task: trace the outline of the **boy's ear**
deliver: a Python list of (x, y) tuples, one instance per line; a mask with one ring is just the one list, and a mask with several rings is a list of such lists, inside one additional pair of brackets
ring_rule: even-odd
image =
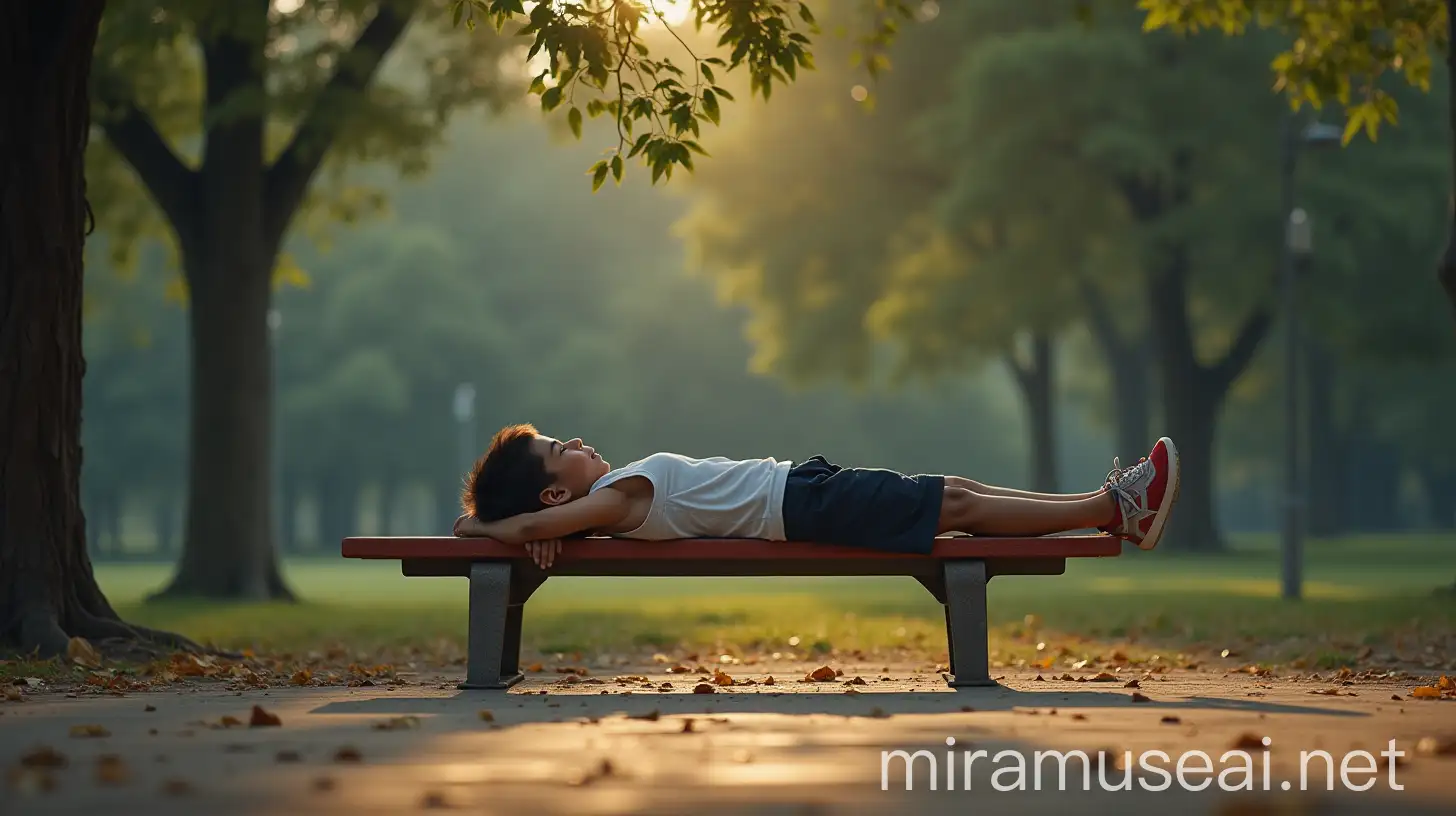
[(562, 504), (570, 500), (571, 496), (570, 491), (561, 485), (554, 485), (547, 488), (543, 489), (540, 495), (541, 501), (548, 506), (554, 506)]

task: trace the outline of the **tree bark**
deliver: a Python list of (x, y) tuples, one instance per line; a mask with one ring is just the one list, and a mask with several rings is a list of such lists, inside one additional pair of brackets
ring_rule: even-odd
[(46, 3), (17, 2), (0, 5), (0, 74), (8, 78), (0, 92), (0, 245), (0, 644), (46, 657), (64, 655), (71, 637), (103, 638), (116, 636), (196, 649), (195, 645), (175, 636), (133, 628), (121, 623), (95, 580), (86, 545), (85, 521), (80, 502), (82, 384), (85, 367), (82, 343), (83, 248), (90, 215), (86, 197), (83, 160), (90, 127), (88, 77), (103, 4), (100, 0), (54, 0)]
[(1055, 370), (1053, 341), (1049, 331), (1036, 330), (1032, 333), (1030, 361), (1024, 363), (1019, 361), (1014, 354), (1009, 354), (1007, 360), (1026, 402), (1027, 412), (1031, 489), (1036, 492), (1051, 493), (1058, 492), (1055, 422)]
[(1152, 399), (1151, 362), (1147, 344), (1138, 337), (1128, 337), (1117, 326), (1111, 309), (1100, 291), (1090, 281), (1083, 279), (1080, 285), (1091, 331), (1104, 357), (1112, 381), (1111, 408), (1114, 419), (1114, 439), (1116, 455), (1126, 461), (1134, 461), (1146, 451), (1152, 441), (1149, 437)]

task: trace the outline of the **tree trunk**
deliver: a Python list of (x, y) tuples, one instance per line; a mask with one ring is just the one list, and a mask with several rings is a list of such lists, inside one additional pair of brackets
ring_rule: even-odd
[[(1232, 383), (1245, 371), (1272, 324), (1272, 314), (1266, 306), (1257, 307), (1244, 319), (1226, 353), (1212, 363), (1203, 363), (1197, 354), (1188, 287), (1191, 263), (1187, 243), (1167, 239), (1149, 259), (1147, 291), (1150, 329), (1168, 433), (1179, 448), (1182, 468), (1180, 498), (1166, 534), (1176, 547), (1191, 551), (1216, 552), (1225, 549), (1216, 521), (1213, 460), (1217, 421)], [(1151, 227), (1188, 201), (1192, 155), (1187, 149), (1174, 152), (1169, 178), (1150, 181), (1131, 177), (1120, 179), (1120, 187), (1135, 218)]]
[(206, 158), (199, 174), (198, 209), (179, 236), (190, 297), (191, 372), (189, 490), (183, 555), (177, 574), (158, 596), (256, 599), (293, 598), (278, 570), (272, 523), (271, 353), (267, 326), (277, 242), (270, 240), (265, 220), (264, 111), (258, 107), (220, 114), (222, 106), (256, 105), (263, 96), (261, 39), (220, 33), (203, 39), (208, 110), (221, 118), (208, 129)]
[(1180, 498), (1167, 532), (1168, 540), (1184, 550), (1215, 553), (1225, 548), (1216, 520), (1214, 472), (1215, 429), (1231, 384), (1244, 371), (1269, 328), (1271, 318), (1267, 309), (1258, 309), (1245, 320), (1229, 350), (1212, 365), (1202, 363), (1194, 352), (1193, 328), (1189, 319), (1187, 283), (1189, 262), (1186, 245), (1169, 247), (1166, 256), (1150, 278), (1149, 292), (1156, 361), (1160, 371), (1168, 434), (1179, 448), (1181, 467)]
[(1114, 438), (1116, 455), (1124, 461), (1137, 461), (1153, 442), (1149, 437), (1152, 397), (1151, 362), (1146, 343), (1139, 337), (1125, 337), (1101, 293), (1091, 282), (1084, 280), (1082, 286), (1083, 299), (1088, 309), (1088, 321), (1091, 331), (1105, 359), (1112, 383), (1110, 398), (1114, 422)]
[(84, 174), (84, 154), (90, 127), (88, 77), (103, 4), (100, 0), (53, 1), (44, 3), (18, 2), (0, 5), (0, 74), (10, 79), (0, 91), (0, 245), (0, 644), (47, 657), (65, 654), (70, 637), (154, 639), (196, 648), (179, 638), (122, 624), (95, 581), (86, 546), (85, 522), (80, 502), (81, 452), (83, 248), (89, 220)]
[(1049, 332), (1042, 330), (1032, 332), (1030, 360), (1026, 363), (1019, 362), (1014, 355), (1008, 355), (1008, 361), (1026, 403), (1030, 463), (1031, 491), (1056, 494), (1058, 484), (1055, 425), (1055, 367), (1053, 341)]
[(1329, 349), (1315, 339), (1308, 343), (1307, 367), (1308, 379), (1308, 460), (1305, 483), (1308, 487), (1308, 502), (1307, 528), (1311, 536), (1328, 537), (1339, 535), (1345, 529), (1343, 495), (1345, 460), (1345, 439), (1336, 423), (1333, 409), (1336, 398), (1336, 372), (1333, 357)]

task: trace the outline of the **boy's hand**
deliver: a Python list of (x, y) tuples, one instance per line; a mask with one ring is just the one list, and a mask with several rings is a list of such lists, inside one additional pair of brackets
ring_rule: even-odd
[(480, 537), (485, 536), (483, 529), (484, 523), (473, 517), (468, 515), (461, 515), (455, 522), (453, 528), (453, 534), (458, 537)]
[(556, 555), (560, 553), (562, 546), (561, 538), (541, 541), (533, 541), (525, 543), (526, 550), (538, 567), (545, 569), (549, 568), (554, 562)]

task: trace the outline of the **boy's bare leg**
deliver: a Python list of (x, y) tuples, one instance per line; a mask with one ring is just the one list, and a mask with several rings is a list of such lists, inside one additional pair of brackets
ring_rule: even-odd
[(1104, 490), (1075, 494), (1047, 494), (989, 485), (966, 478), (954, 476), (944, 476), (946, 486), (959, 488), (983, 495), (1021, 498), (1055, 502), (1081, 501), (1094, 498), (1103, 494)]
[(1048, 535), (1079, 529), (1095, 528), (1108, 523), (1115, 513), (1116, 503), (1112, 493), (1103, 492), (1084, 499), (1053, 501), (977, 493), (959, 487), (947, 486), (944, 493), (937, 533), (954, 531), (986, 536), (1035, 536)]

